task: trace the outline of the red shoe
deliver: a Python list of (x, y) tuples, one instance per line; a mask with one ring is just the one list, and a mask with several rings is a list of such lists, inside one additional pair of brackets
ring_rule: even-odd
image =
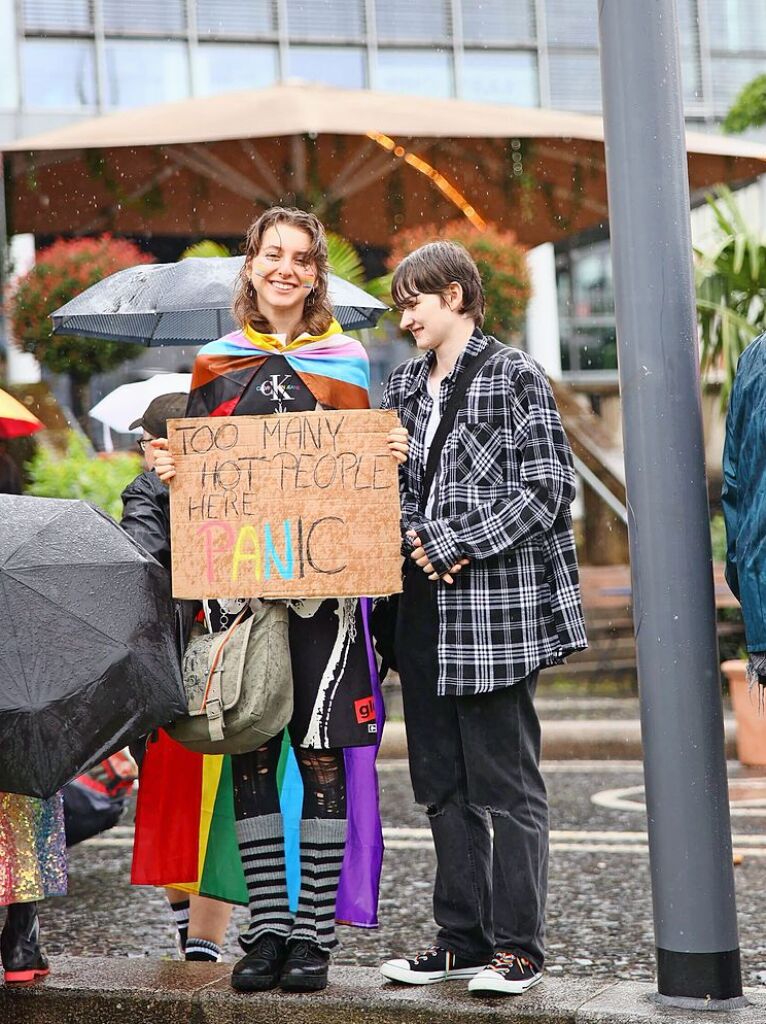
[(4, 980), (6, 984), (22, 984), (32, 982), (39, 978), (47, 976), (51, 971), (46, 961), (46, 965), (19, 970), (5, 970), (4, 975)]

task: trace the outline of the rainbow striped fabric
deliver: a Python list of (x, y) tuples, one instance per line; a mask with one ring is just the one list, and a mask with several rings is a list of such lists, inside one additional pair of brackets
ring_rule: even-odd
[(249, 327), (232, 333), (203, 347), (198, 355), (202, 357), (236, 357), (259, 352), (266, 356), (275, 354), (282, 355), (296, 373), (323, 376), (365, 389), (369, 388), (370, 378), (368, 357), (361, 343), (344, 335), (338, 322), (334, 319), (327, 331), (318, 336), (303, 334), (286, 344), (284, 336), (260, 333)]

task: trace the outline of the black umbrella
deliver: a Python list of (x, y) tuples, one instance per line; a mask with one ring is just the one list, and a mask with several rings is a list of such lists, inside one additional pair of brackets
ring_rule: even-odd
[[(53, 313), (53, 334), (86, 336), (155, 346), (172, 345), (199, 345), (219, 338), (237, 328), (231, 313), (234, 288), (245, 258), (241, 257), (188, 258), (172, 264), (141, 265), (117, 272), (92, 286)], [(374, 326), (387, 308), (383, 303), (343, 279), (330, 274), (329, 293), (335, 316), (344, 330), (355, 330)]]
[(47, 798), (77, 775), (133, 740), (186, 711), (174, 635), (173, 615), (168, 573), (105, 514), (83, 502), (0, 495), (0, 790)]

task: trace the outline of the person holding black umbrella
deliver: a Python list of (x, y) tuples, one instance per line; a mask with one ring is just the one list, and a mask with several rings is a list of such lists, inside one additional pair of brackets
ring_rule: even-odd
[[(166, 436), (168, 419), (184, 417), (188, 395), (180, 391), (156, 396), (149, 404), (144, 413), (130, 424), (130, 429), (142, 428), (142, 436), (136, 443), (143, 456), (145, 468), (122, 492), (123, 516), (120, 524), (127, 533), (169, 570), (171, 565), (170, 548), (170, 517), (168, 488), (154, 472), (155, 449), (150, 445), (153, 439)], [(187, 892), (172, 886), (166, 886), (165, 891), (176, 926), (178, 949), (186, 961), (220, 961), (222, 954), (222, 947), (231, 912), (231, 904)], [(180, 654), (187, 642), (195, 611), (192, 602), (175, 602)], [(173, 788), (176, 779), (164, 777), (153, 781), (159, 786)], [(143, 760), (143, 749), (132, 751), (140, 765)], [(143, 801), (147, 788), (139, 788), (139, 801)]]
[[(289, 730), (304, 788), (301, 828), (301, 881), (297, 912), (291, 914), (287, 891), (283, 833), (277, 778), (282, 739), (279, 735), (252, 753), (232, 756), (237, 834), (249, 897), (250, 922), (239, 941), (247, 955), (235, 965), (231, 984), (242, 992), (280, 987), (290, 991), (315, 991), (326, 987), (329, 957), (337, 944), (334, 926), (347, 826), (345, 749), (375, 744), (377, 736), (353, 714), (354, 702), (373, 699), (365, 622), (358, 599), (306, 602), (290, 611), (290, 643), (295, 709)], [(328, 260), (325, 230), (314, 215), (297, 210), (273, 208), (257, 218), (247, 233), (245, 259), (235, 295), (234, 314), (241, 329), (202, 348), (195, 362), (187, 416), (206, 416), (304, 412), (320, 407), (338, 409), (369, 408), (367, 356), (359, 343), (343, 336), (328, 299)], [(155, 441), (155, 468), (160, 479), (171, 481), (176, 469), (165, 439)], [(388, 437), (392, 456), (403, 461), (407, 448), (406, 432), (399, 428)], [(319, 689), (329, 672), (334, 682), (331, 707), (316, 707)], [(224, 618), (235, 610), (228, 604), (220, 606)]]

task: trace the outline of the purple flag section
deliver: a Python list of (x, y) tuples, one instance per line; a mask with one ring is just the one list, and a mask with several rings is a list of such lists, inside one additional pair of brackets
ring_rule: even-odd
[(378, 908), (379, 886), (384, 846), (379, 808), (378, 778), (375, 764), (384, 726), (385, 712), (370, 628), (371, 599), (361, 599), (361, 607), (378, 731), (376, 746), (349, 748), (345, 749), (345, 759), (348, 808), (348, 833), (336, 907), (336, 920), (341, 923), (364, 927), (376, 927), (378, 923)]

